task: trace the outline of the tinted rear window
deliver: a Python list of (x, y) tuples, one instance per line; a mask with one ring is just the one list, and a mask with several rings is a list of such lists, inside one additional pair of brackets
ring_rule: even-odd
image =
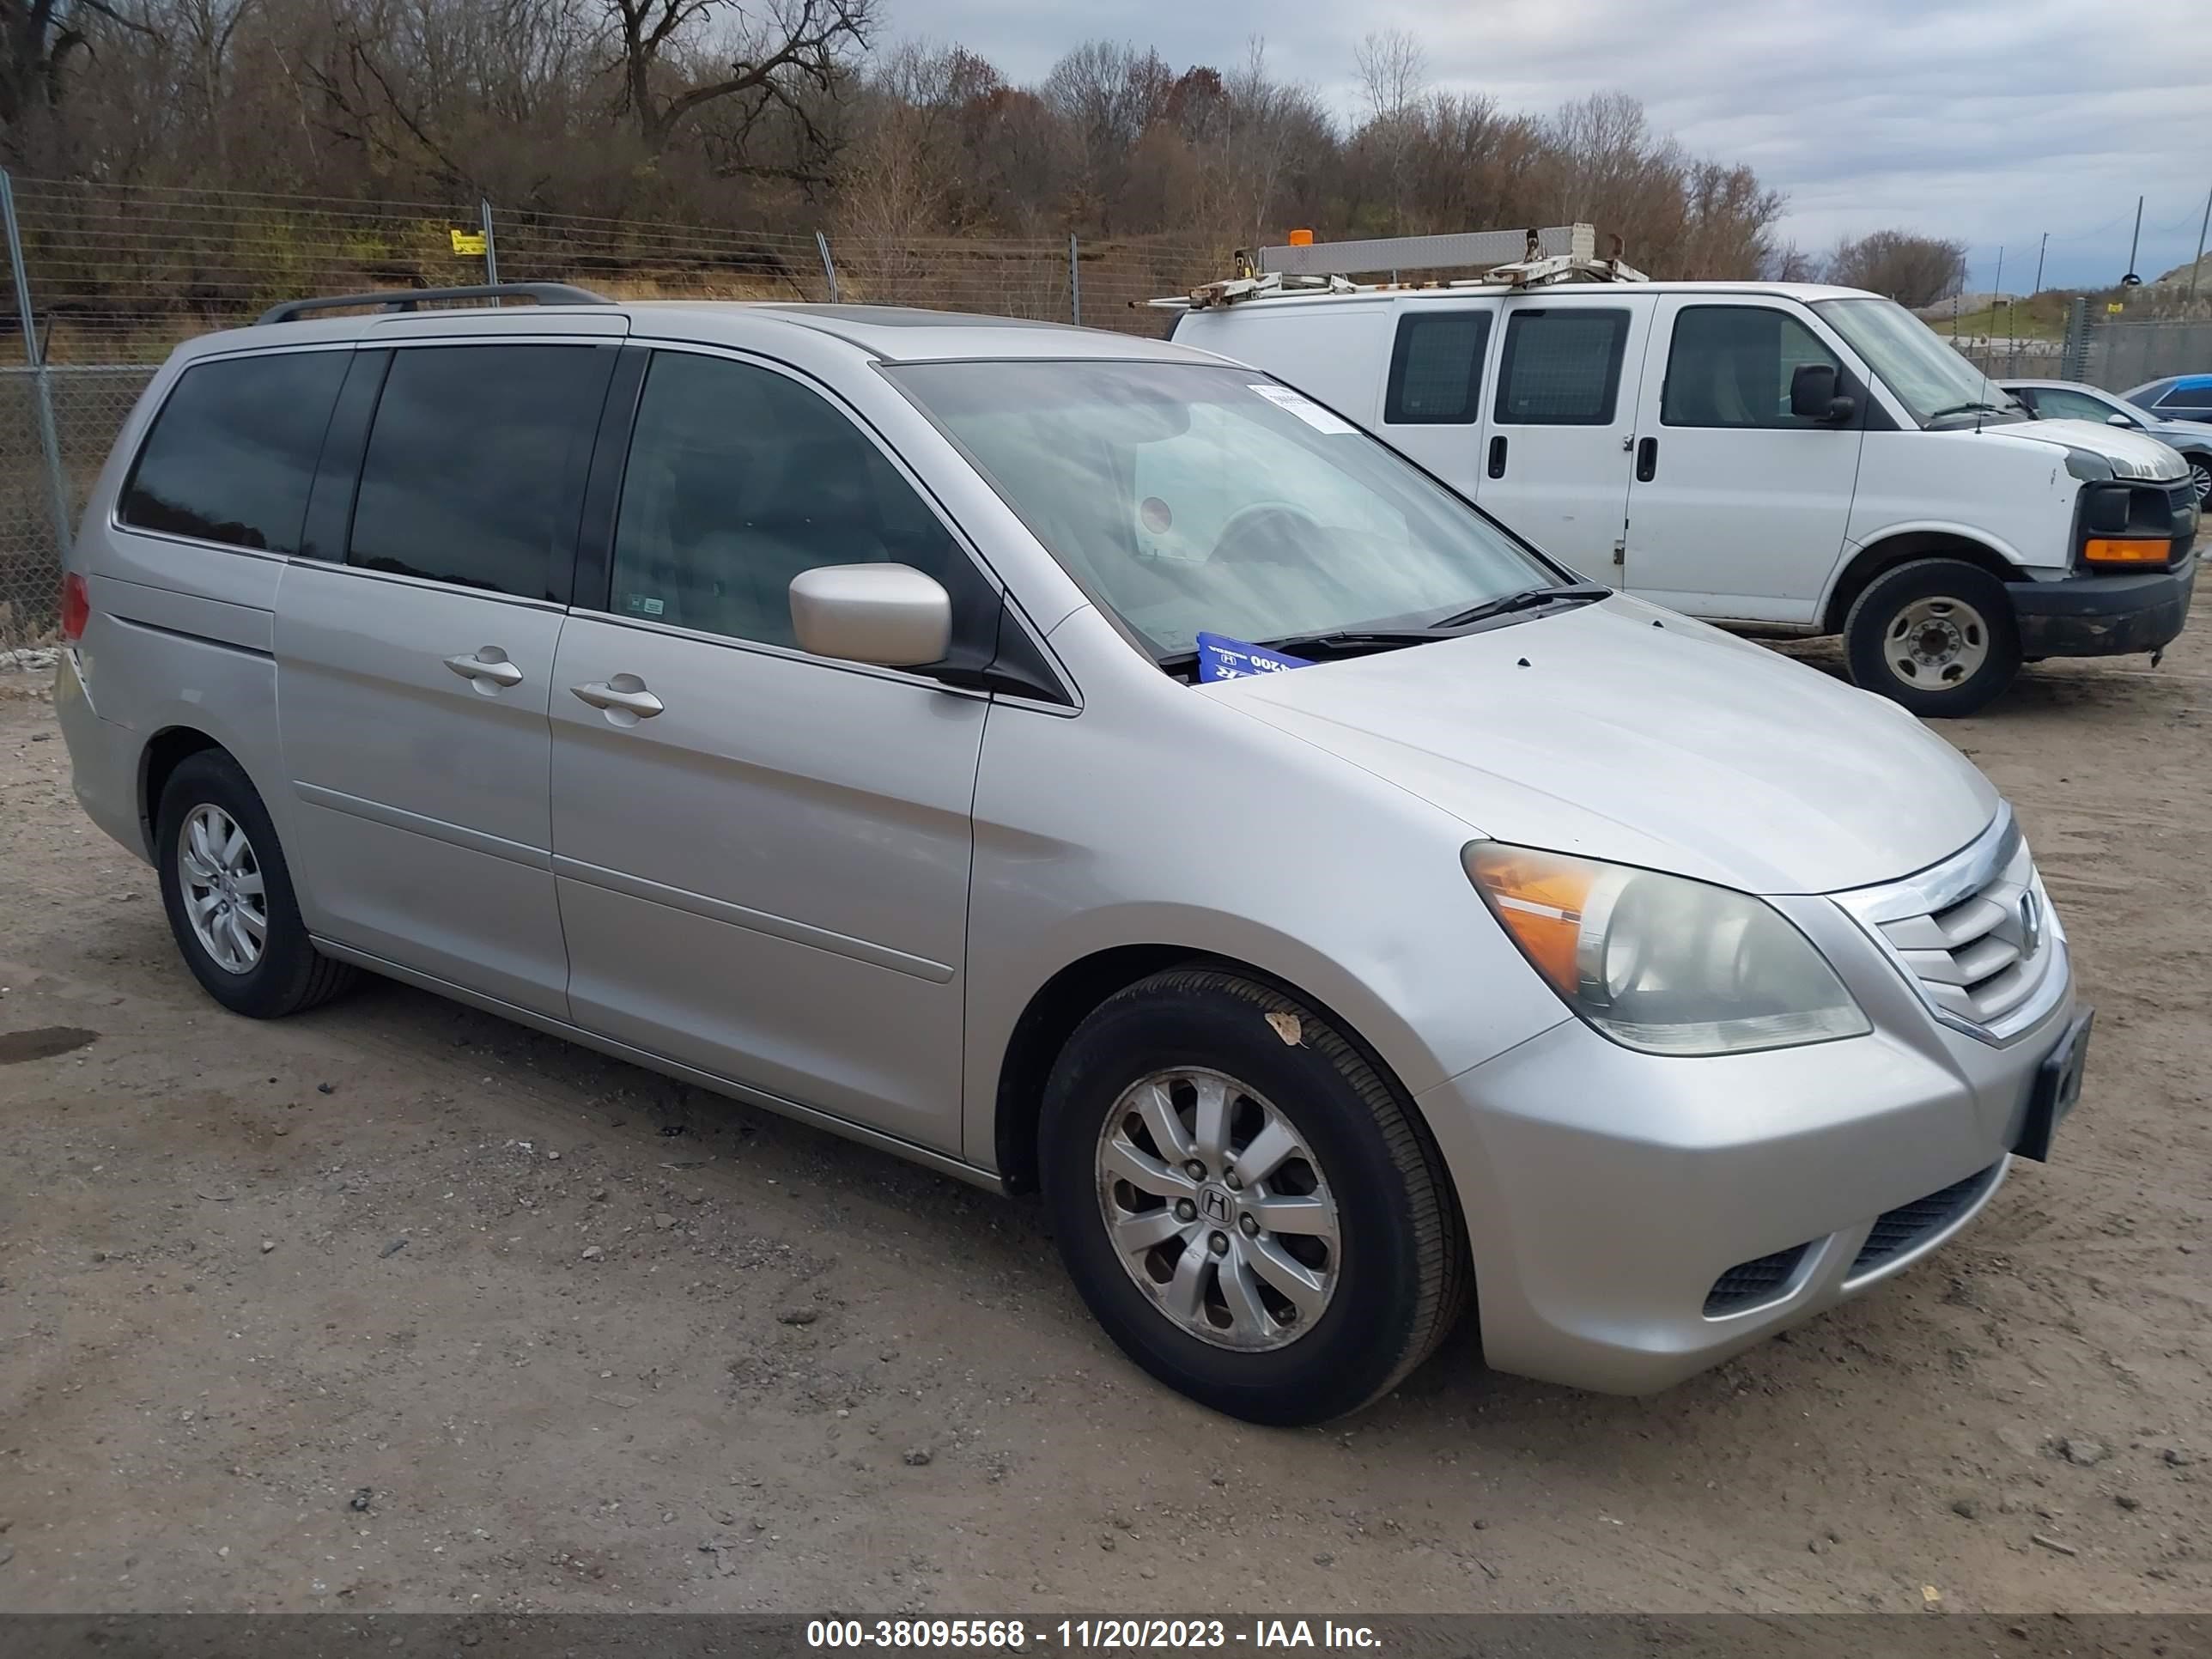
[(347, 562), (351, 564), (521, 597), (553, 599), (567, 588), (567, 567), (574, 556), (585, 477), (614, 350), (587, 345), (470, 345), (397, 350), (379, 403), (364, 460)]
[(1526, 424), (1607, 424), (1613, 417), (1629, 319), (1626, 310), (1575, 308), (1522, 311), (1510, 314), (1507, 327), (1495, 416), (1499, 422)]
[(2212, 383), (2178, 386), (2160, 399), (2157, 406), (2160, 409), (2179, 409), (2204, 410), (2212, 409)]
[(325, 427), (352, 353), (347, 350), (283, 353), (203, 363), (185, 370), (162, 405), (124, 492), (118, 517), (131, 527), (286, 554), (298, 551), (305, 509)]
[(1481, 371), (1487, 340), (1489, 313), (1480, 311), (1448, 311), (1405, 315), (1399, 324), (1386, 397), (1385, 422), (1395, 424), (1470, 424), (1479, 418)]

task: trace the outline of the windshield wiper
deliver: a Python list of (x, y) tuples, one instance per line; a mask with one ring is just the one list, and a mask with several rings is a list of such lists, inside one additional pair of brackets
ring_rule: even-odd
[(1320, 630), (1255, 641), (1271, 650), (1295, 654), (1302, 651), (1361, 651), (1420, 644), (1452, 636), (1449, 630), (1438, 627), (1401, 628), (1354, 627)]
[(1952, 416), (1978, 412), (1991, 412), (2008, 413), (2022, 405), (2014, 404), (2002, 405), (1984, 402), (1972, 401), (1960, 404), (1935, 411), (1926, 418), (1932, 421)]
[(1433, 630), (1455, 630), (1500, 616), (1554, 604), (1590, 603), (1613, 597), (1614, 590), (1599, 583), (1577, 583), (1528, 589), (1496, 598), (1438, 620), (1429, 626)]

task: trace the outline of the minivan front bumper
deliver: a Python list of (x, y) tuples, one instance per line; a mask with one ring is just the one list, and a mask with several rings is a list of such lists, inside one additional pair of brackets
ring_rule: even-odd
[(2182, 632), (2189, 610), (2198, 561), (2191, 555), (2173, 568), (2136, 574), (2074, 575), (2049, 582), (2008, 582), (2023, 653), (2028, 658), (2130, 654), (2160, 650)]
[(1455, 1178), (1473, 1252), (1486, 1360), (1495, 1369), (1597, 1391), (1641, 1395), (1666, 1388), (1897, 1273), (1964, 1228), (1996, 1193), (2024, 1130), (2039, 1069), (2075, 1018), (2070, 981), (2031, 1026), (2001, 1045), (1917, 1020), (1902, 1035), (1894, 1006), (1875, 1012), (1876, 1030), (1864, 1037), (1765, 1053), (1693, 1060), (1633, 1053), (1573, 1018), (1423, 1094), (1419, 1103)]

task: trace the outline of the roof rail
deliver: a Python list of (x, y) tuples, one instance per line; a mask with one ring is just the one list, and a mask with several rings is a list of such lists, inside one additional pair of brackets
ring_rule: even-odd
[(313, 297), (286, 301), (271, 307), (257, 319), (257, 325), (289, 322), (316, 311), (371, 307), (393, 312), (413, 312), (422, 302), (483, 299), (529, 299), (544, 307), (611, 304), (607, 297), (574, 285), (556, 283), (508, 283), (441, 288), (380, 290), (361, 294)]

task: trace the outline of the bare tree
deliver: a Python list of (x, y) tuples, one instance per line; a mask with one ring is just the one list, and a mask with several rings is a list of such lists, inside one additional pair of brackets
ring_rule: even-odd
[(1408, 31), (1395, 29), (1368, 33), (1354, 50), (1354, 64), (1370, 121), (1396, 122), (1405, 118), (1421, 100), (1426, 89), (1426, 53), (1415, 37)]
[[(620, 55), (624, 103), (646, 152), (655, 156), (665, 152), (685, 120), (706, 106), (733, 100), (744, 118), (744, 128), (772, 109), (799, 125), (811, 148), (826, 148), (817, 111), (807, 94), (829, 94), (870, 44), (875, 25), (874, 0), (769, 0), (759, 6), (736, 0), (604, 0)], [(725, 57), (705, 74), (708, 58), (718, 46)], [(744, 163), (733, 161), (729, 171), (745, 171)]]
[(62, 78), (72, 61), (90, 52), (94, 32), (102, 23), (149, 36), (153, 32), (140, 20), (106, 0), (0, 0), (0, 125), (5, 125), (12, 149), (21, 125), (55, 108), (61, 102)]
[(1901, 229), (1886, 229), (1841, 240), (1828, 257), (1824, 275), (1826, 281), (1885, 295), (1910, 307), (1926, 307), (1952, 293), (1964, 280), (1966, 249), (1963, 243), (1928, 237)]

